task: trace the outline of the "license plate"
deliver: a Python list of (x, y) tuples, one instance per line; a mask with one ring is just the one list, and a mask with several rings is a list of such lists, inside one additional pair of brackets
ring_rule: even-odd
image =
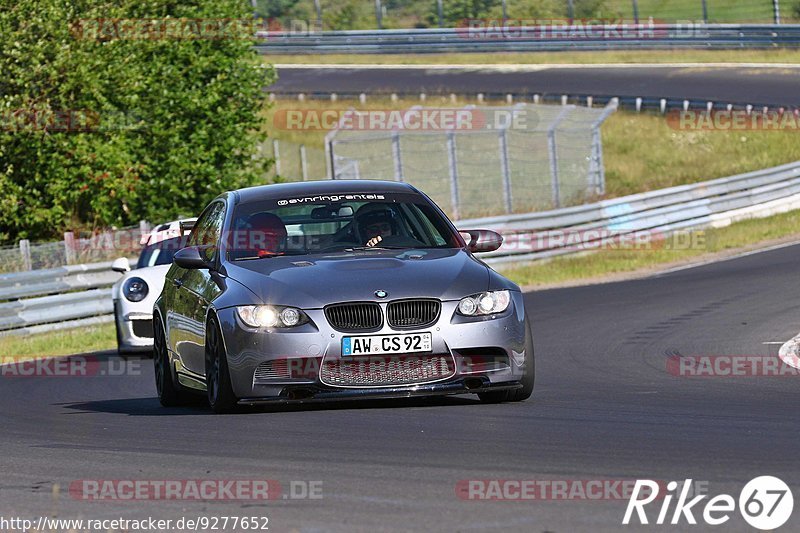
[(342, 356), (369, 355), (403, 353), (432, 352), (432, 346), (431, 333), (418, 333), (416, 334), (405, 334), (349, 337), (344, 337), (342, 341)]

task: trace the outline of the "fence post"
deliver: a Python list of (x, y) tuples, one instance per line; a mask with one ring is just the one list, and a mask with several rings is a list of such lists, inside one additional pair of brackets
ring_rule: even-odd
[(504, 201), (506, 213), (510, 215), (513, 211), (512, 195), (510, 175), (510, 167), (507, 136), (507, 127), (504, 127), (499, 130), (498, 139), (499, 144), (501, 169)]
[(301, 168), (301, 173), (302, 181), (308, 181), (308, 168), (307, 159), (306, 148), (304, 144), (300, 144), (299, 148)]
[(76, 251), (74, 233), (72, 232), (65, 232), (64, 235), (65, 259), (65, 264), (68, 265), (76, 263), (76, 257), (75, 253)]
[(571, 24), (573, 22), (574, 18), (574, 1), (572, 0), (568, 0), (568, 18)]
[(708, 13), (707, 0), (701, 0), (702, 6), (702, 15), (704, 24), (708, 24)]
[(382, 11), (381, 0), (375, 0), (375, 8), (377, 28), (379, 30), (383, 29), (382, 24)]
[(773, 0), (773, 5), (774, 23), (777, 24), (781, 24), (780, 7), (780, 0)]
[(602, 168), (602, 147), (598, 128), (592, 127), (591, 155), (588, 179), (588, 189), (596, 194), (602, 194), (602, 187), (601, 183), (603, 179), (601, 176)]
[(458, 177), (455, 133), (452, 131), (448, 131), (447, 136), (447, 142), (448, 160), (450, 184), (451, 200), (451, 205), (453, 213), (453, 217), (452, 218), (457, 220), (459, 217), (459, 196)]
[(556, 138), (556, 129), (560, 123), (565, 117), (575, 106), (564, 106), (561, 111), (554, 120), (548, 129), (547, 134), (550, 165), (552, 196), (553, 207), (557, 208), (561, 207), (559, 174), (558, 163), (558, 156)]
[(437, 0), (437, 6), (438, 18), (439, 28), (443, 28), (444, 27), (443, 6), (443, 0)]
[(279, 147), (279, 142), (276, 138), (273, 141), (273, 156), (275, 163), (275, 170), (276, 176), (280, 176), (281, 174), (280, 154)]
[(335, 163), (334, 158), (333, 141), (326, 137), (325, 148), (325, 157), (326, 161), (327, 175), (328, 179), (336, 179), (335, 168)]
[(314, 6), (316, 14), (316, 19), (317, 31), (321, 31), (323, 26), (322, 15), (322, 11), (321, 7), (320, 0), (314, 0)]
[(632, 4), (633, 12), (634, 23), (637, 24), (639, 23), (639, 13), (638, 0), (632, 0)]
[(23, 266), (23, 270), (29, 271), (32, 270), (32, 263), (30, 247), (30, 241), (27, 239), (23, 239), (19, 241), (20, 252), (22, 258)]
[(399, 182), (404, 182), (404, 171), (402, 161), (402, 156), (400, 144), (400, 137), (399, 132), (395, 131), (392, 136), (392, 153), (394, 165), (394, 170), (395, 180)]

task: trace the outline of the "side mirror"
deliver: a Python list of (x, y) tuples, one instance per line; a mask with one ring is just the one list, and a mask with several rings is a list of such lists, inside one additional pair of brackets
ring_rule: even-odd
[(205, 258), (207, 251), (196, 246), (191, 246), (182, 249), (175, 253), (173, 260), (174, 263), (179, 266), (186, 269), (209, 269), (211, 265), (209, 261)]
[(111, 270), (115, 272), (124, 273), (129, 272), (131, 269), (129, 261), (127, 257), (122, 257), (113, 261), (111, 265)]
[(481, 252), (490, 252), (495, 251), (501, 247), (504, 239), (500, 234), (490, 230), (461, 230), (460, 232), (469, 235), (470, 239), (467, 244), (467, 248), (472, 252), (480, 253)]

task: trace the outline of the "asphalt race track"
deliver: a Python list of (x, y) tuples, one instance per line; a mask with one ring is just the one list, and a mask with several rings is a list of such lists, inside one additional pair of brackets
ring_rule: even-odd
[(291, 67), (278, 69), (279, 80), (267, 90), (278, 93), (328, 93), (353, 94), (366, 93), (447, 94), (451, 93), (468, 94), (486, 93), (503, 94), (585, 95), (699, 100), (728, 103), (796, 107), (800, 102), (800, 69), (737, 67), (681, 67), (659, 66), (642, 67), (586, 66), (573, 68), (551, 67), (513, 69), (454, 69), (342, 67), (331, 66), (324, 68)]
[[(708, 483), (709, 493), (738, 495), (746, 481), (760, 475), (778, 475), (800, 496), (800, 466), (798, 462), (798, 381), (792, 377), (677, 377), (666, 372), (669, 355), (766, 355), (777, 351), (763, 342), (789, 340), (800, 328), (800, 246), (792, 246), (642, 280), (530, 293), (526, 303), (532, 315), (537, 355), (537, 383), (533, 400), (518, 404), (484, 405), (471, 397), (341, 404), (319, 407), (258, 410), (216, 417), (200, 406), (162, 410), (157, 403), (150, 360), (130, 359), (135, 375), (82, 377), (3, 377), (0, 393), (1, 516), (22, 516), (170, 518), (204, 515), (268, 515), (271, 531), (478, 531), (607, 531), (648, 529), (641, 526), (620, 527), (627, 501), (465, 501), (456, 495), (457, 482), (472, 479), (606, 480), (647, 478), (669, 481), (690, 478)], [(70, 483), (82, 479), (276, 479), (286, 486), (290, 480), (322, 480), (323, 499), (261, 502), (86, 502), (68, 495)], [(680, 530), (750, 531), (740, 514), (734, 513), (729, 523), (715, 528), (682, 524)], [(800, 531), (798, 512), (782, 530)]]

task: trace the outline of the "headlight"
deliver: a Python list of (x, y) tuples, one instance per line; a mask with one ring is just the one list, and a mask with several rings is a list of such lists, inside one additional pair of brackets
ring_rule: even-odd
[(308, 322), (308, 317), (300, 310), (295, 308), (266, 305), (261, 305), (257, 306), (240, 306), (236, 308), (239, 318), (246, 324), (251, 327), (262, 328), (284, 328), (297, 326)]
[(506, 290), (487, 292), (474, 295), (464, 298), (459, 302), (458, 309), (458, 313), (465, 316), (478, 316), (495, 314), (500, 313), (506, 310), (510, 303), (510, 293)]
[(122, 293), (126, 299), (132, 302), (139, 302), (145, 299), (149, 291), (147, 283), (142, 279), (138, 277), (132, 277), (125, 281), (122, 287)]

